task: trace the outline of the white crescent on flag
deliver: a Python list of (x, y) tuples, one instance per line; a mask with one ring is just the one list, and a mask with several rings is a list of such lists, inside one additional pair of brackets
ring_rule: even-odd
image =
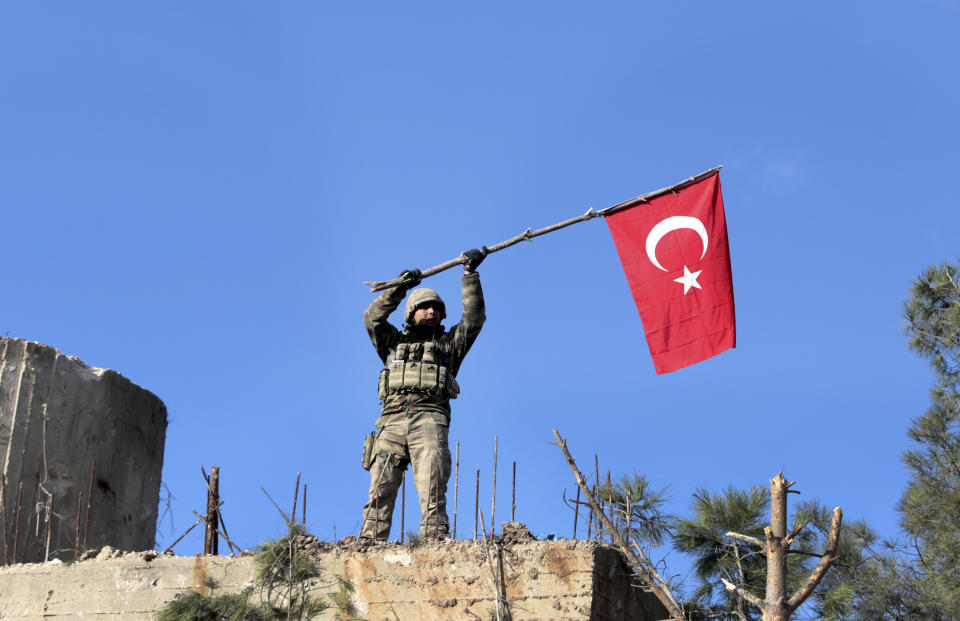
[(689, 216), (672, 216), (661, 221), (652, 228), (646, 240), (646, 252), (649, 259), (656, 267), (663, 271), (669, 271), (659, 263), (656, 257), (656, 248), (661, 239), (667, 234), (675, 230), (684, 229), (691, 229), (698, 233), (701, 238), (703, 247), (701, 259), (705, 256), (708, 246), (708, 235), (705, 226), (699, 219)]

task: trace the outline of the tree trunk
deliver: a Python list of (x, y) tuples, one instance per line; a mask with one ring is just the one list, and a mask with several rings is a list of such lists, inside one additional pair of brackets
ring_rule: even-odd
[(794, 539), (801, 530), (802, 525), (798, 524), (788, 533), (786, 529), (787, 513), (787, 493), (794, 482), (788, 482), (781, 471), (771, 481), (770, 493), (771, 499), (770, 525), (764, 529), (765, 541), (729, 531), (726, 536), (763, 548), (767, 562), (766, 598), (762, 599), (750, 592), (741, 584), (737, 584), (721, 579), (726, 589), (735, 593), (761, 611), (763, 621), (788, 621), (792, 615), (813, 592), (835, 560), (842, 520), (842, 511), (839, 506), (834, 509), (825, 549), (819, 562), (802, 587), (788, 598), (786, 589), (787, 557)]
[(786, 536), (787, 508), (787, 491), (790, 485), (781, 471), (770, 482), (771, 505), (770, 526), (765, 528), (767, 565), (766, 602), (763, 613), (764, 621), (781, 621), (788, 618), (786, 607), (786, 573), (787, 569), (785, 540)]

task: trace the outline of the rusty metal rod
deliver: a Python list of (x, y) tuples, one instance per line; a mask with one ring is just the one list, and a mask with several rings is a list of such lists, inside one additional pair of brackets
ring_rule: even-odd
[(405, 536), (405, 511), (406, 479), (405, 475), (406, 471), (405, 469), (402, 474), (401, 493), (401, 519), (400, 542), (403, 545)]
[[(234, 547), (231, 543), (222, 513), (223, 512), (219, 510), (223, 503), (222, 501), (218, 503), (217, 510), (217, 514), (219, 522), (220, 527), (224, 535), (224, 539), (228, 541), (228, 547)], [(237, 546), (235, 546), (238, 554), (242, 553), (242, 549)]]
[(301, 473), (302, 472), (298, 471), (296, 479), (295, 492), (293, 502), (293, 507), (291, 512), (290, 517), (291, 526), (295, 524), (297, 503), (299, 495), (300, 489), (300, 483)]
[[(613, 501), (613, 489), (611, 481), (611, 472), (608, 468), (607, 475), (607, 499), (606, 503), (612, 523), (615, 523), (615, 519)], [(609, 534), (611, 544), (615, 541), (612, 533)]]
[(588, 529), (586, 539), (586, 541), (591, 541), (592, 539), (593, 510), (593, 505), (591, 504), (589, 513), (588, 518)]
[(307, 492), (307, 485), (305, 482), (303, 488), (302, 511), (302, 525), (304, 530), (306, 525), (306, 514)]
[(40, 515), (43, 508), (37, 507), (41, 491), (48, 493), (42, 486), (42, 482), (38, 481), (34, 496), (34, 510), (33, 514), (34, 526), (34, 537), (39, 539), (40, 533)]
[(577, 529), (579, 517), (580, 495), (580, 489), (578, 485), (577, 490), (577, 494), (575, 504), (575, 513), (573, 530), (573, 534), (572, 538), (577, 541)]
[(460, 450), (460, 442), (458, 441), (456, 445), (455, 477), (455, 489), (453, 515), (453, 525), (451, 539), (456, 540), (458, 509), (458, 490), (459, 472)]
[[(220, 508), (223, 503), (219, 499), (219, 486), (217, 483), (216, 494), (217, 501), (216, 508), (216, 515), (219, 526), (222, 531), (224, 539), (228, 542), (228, 546), (232, 553), (235, 548), (238, 554), (242, 553), (242, 549), (233, 543), (229, 537), (227, 528)], [(212, 490), (212, 482), (210, 477), (201, 464), (201, 471), (208, 488), (208, 495)]]
[(479, 490), (480, 470), (477, 468), (476, 475), (475, 500), (475, 509), (474, 530), (474, 534), (473, 539), (476, 540), (478, 533), (478, 522), (479, 500)]
[[(598, 462), (598, 454), (595, 452), (595, 474), (594, 495), (596, 496), (602, 488), (600, 484)], [(599, 541), (602, 535), (601, 530), (601, 519), (599, 515), (596, 516), (597, 524), (595, 535), (597, 540)], [(601, 500), (600, 509), (601, 513), (603, 512), (602, 499)]]
[(79, 560), (80, 534), (80, 527), (81, 519), (80, 521), (82, 506), (82, 491), (78, 492), (76, 512), (75, 538), (74, 555), (74, 561)]
[(511, 522), (515, 522), (516, 496), (516, 461), (513, 461), (512, 466), (512, 492), (511, 515)]
[(217, 532), (219, 536), (224, 538), (228, 544), (228, 548), (232, 550), (235, 549), (240, 553), (242, 553), (242, 549), (238, 545), (231, 541), (223, 531), (218, 530)]
[(204, 555), (217, 554), (218, 545), (217, 528), (218, 519), (217, 508), (219, 504), (218, 492), (219, 478), (219, 466), (213, 466), (211, 470), (211, 475), (207, 479), (205, 471), (201, 468), (206, 480), (206, 512), (204, 516), (205, 524), (203, 551)]
[(198, 525), (206, 519), (202, 516), (190, 527), (176, 540), (165, 550), (160, 554), (163, 555), (172, 550), (174, 546), (178, 543)]
[(92, 500), (92, 496), (95, 473), (96, 460), (94, 459), (91, 464), (91, 467), (85, 515), (85, 520), (82, 549), (84, 553), (87, 549), (87, 545), (89, 530), (90, 516)]
[[(217, 532), (218, 536), (223, 537), (228, 544), (228, 548), (232, 550), (235, 549), (240, 553), (242, 553), (242, 549), (238, 545), (231, 541), (224, 531), (219, 529), (215, 532)], [(193, 514), (201, 520), (205, 521), (207, 516), (202, 515), (195, 511), (192, 511)], [(220, 504), (222, 505), (222, 501)]]
[(55, 496), (53, 492), (51, 492), (49, 501), (46, 512), (46, 529), (45, 552), (45, 562), (49, 562), (49, 554), (53, 512), (53, 507)]
[(213, 491), (214, 511), (212, 517), (213, 530), (212, 537), (212, 555), (219, 555), (219, 538), (218, 534), (219, 518), (219, 506), (222, 504), (219, 495), (219, 466), (214, 466), (211, 470), (211, 486)]
[(17, 561), (17, 557), (21, 508), (23, 483), (20, 481), (18, 487), (17, 501), (16, 508), (15, 523), (12, 560), (15, 565)]
[(495, 504), (496, 498), (497, 476), (498, 454), (498, 437), (495, 436), (494, 456), (493, 467), (492, 494), (491, 519), (491, 525), (490, 534), (492, 537), (495, 533)]

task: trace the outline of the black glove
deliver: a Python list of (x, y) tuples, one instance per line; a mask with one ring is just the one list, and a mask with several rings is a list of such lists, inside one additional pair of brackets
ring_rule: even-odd
[(402, 280), (400, 286), (407, 288), (411, 288), (417, 286), (422, 280), (422, 272), (418, 269), (414, 269), (410, 270), (406, 270), (397, 277)]
[(476, 268), (484, 259), (488, 252), (487, 247), (482, 247), (482, 249), (471, 249), (463, 252), (462, 256), (466, 258), (465, 264), (471, 271), (476, 269)]

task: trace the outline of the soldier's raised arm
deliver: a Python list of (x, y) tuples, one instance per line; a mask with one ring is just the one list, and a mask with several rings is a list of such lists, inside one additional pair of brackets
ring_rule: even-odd
[(486, 254), (485, 249), (481, 250), (473, 249), (462, 253), (469, 260), (465, 265), (465, 273), (462, 279), (462, 302), (463, 306), (462, 319), (451, 331), (454, 359), (454, 374), (458, 371), (461, 362), (477, 337), (485, 321), (485, 304), (479, 274), (474, 270), (485, 259)]
[(385, 363), (390, 350), (395, 346), (399, 335), (399, 330), (388, 321), (389, 315), (399, 306), (406, 294), (408, 288), (416, 286), (421, 281), (421, 274), (419, 270), (407, 270), (399, 275), (405, 281), (401, 285), (384, 290), (367, 308), (364, 312), (364, 322), (369, 336), (381, 360)]

